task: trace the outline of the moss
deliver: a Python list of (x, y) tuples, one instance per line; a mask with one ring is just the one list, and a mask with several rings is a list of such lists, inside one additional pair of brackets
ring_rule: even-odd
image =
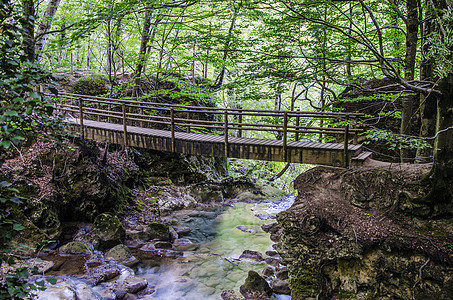
[(59, 253), (64, 254), (73, 254), (77, 255), (84, 254), (89, 254), (93, 253), (93, 250), (86, 244), (81, 242), (75, 241), (66, 244), (59, 248)]
[(345, 299), (343, 300), (350, 299), (357, 299), (356, 293), (352, 291), (347, 291), (340, 289), (339, 294), (339, 299)]
[(81, 78), (74, 83), (72, 87), (72, 92), (78, 94), (97, 96), (108, 93), (108, 79), (102, 75), (94, 74)]
[(171, 235), (169, 225), (164, 223), (152, 222), (147, 226), (146, 231), (148, 234), (150, 239), (155, 239), (165, 241), (167, 241), (171, 239)]
[(290, 281), (291, 295), (293, 299), (306, 299), (312, 297), (316, 297), (320, 289), (317, 277), (314, 275), (315, 273), (305, 269), (300, 268), (302, 269), (298, 269), (299, 272), (294, 276), (290, 275)]

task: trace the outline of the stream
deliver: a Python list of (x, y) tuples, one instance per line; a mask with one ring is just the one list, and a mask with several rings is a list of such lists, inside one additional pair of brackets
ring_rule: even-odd
[[(149, 299), (182, 299), (186, 300), (197, 299), (221, 299), (220, 295), (222, 291), (230, 289), (237, 291), (244, 282), (250, 269), (260, 273), (266, 267), (266, 263), (243, 259), (239, 260), (239, 256), (246, 250), (258, 251), (266, 257), (265, 252), (272, 249), (272, 242), (268, 234), (261, 229), (261, 225), (275, 222), (275, 216), (278, 212), (288, 209), (294, 201), (295, 196), (289, 196), (277, 201), (263, 201), (256, 203), (235, 203), (233, 207), (222, 210), (218, 209), (214, 211), (195, 211), (179, 217), (177, 221), (181, 224), (192, 228), (191, 232), (184, 237), (199, 245), (198, 249), (194, 251), (186, 251), (182, 258), (162, 260), (158, 263), (151, 261), (142, 263), (135, 268), (136, 274), (145, 278), (150, 286), (154, 286), (156, 290)], [(290, 299), (289, 295), (273, 295), (277, 299)]]

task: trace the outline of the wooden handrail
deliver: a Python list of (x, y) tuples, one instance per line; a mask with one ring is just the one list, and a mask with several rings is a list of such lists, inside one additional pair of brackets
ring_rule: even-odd
[[(201, 108), (207, 112), (212, 113), (217, 110), (220, 114), (224, 111), (228, 111), (229, 114), (234, 114), (235, 112), (244, 114), (249, 113), (273, 113), (266, 116), (283, 116), (284, 113), (287, 113), (289, 117), (301, 116), (308, 117), (312, 116), (334, 118), (350, 117), (348, 118), (363, 116), (363, 113), (325, 112), (296, 111), (284, 110), (280, 111), (260, 110), (229, 108), (207, 107), (170, 104), (132, 100), (122, 99), (117, 99), (94, 96), (75, 94), (60, 92), (59, 95), (68, 98), (84, 98), (84, 100), (93, 99), (91, 100), (100, 100), (101, 103), (110, 104), (119, 104), (123, 103), (128, 104), (138, 104), (139, 107), (147, 105), (155, 106), (163, 106), (168, 107), (167, 111), (171, 108), (181, 108), (183, 112), (189, 109), (195, 109), (196, 112), (200, 112)], [(55, 97), (54, 95), (46, 94), (50, 96)], [(157, 107), (153, 109), (158, 109)], [(91, 101), (96, 102), (98, 101)]]
[[(123, 126), (123, 144), (128, 146), (128, 126), (150, 127), (146, 124), (155, 124), (169, 128), (171, 135), (171, 148), (174, 153), (176, 149), (176, 131), (182, 131), (188, 133), (194, 131), (198, 132), (218, 134), (223, 131), (224, 139), (224, 155), (228, 158), (229, 144), (229, 130), (236, 130), (239, 138), (243, 137), (244, 132), (271, 132), (275, 134), (279, 134), (282, 140), (284, 160), (288, 161), (288, 133), (296, 141), (300, 141), (300, 134), (344, 134), (344, 153), (345, 167), (349, 167), (349, 135), (353, 133), (355, 142), (358, 133), (364, 130), (350, 126), (362, 114), (354, 113), (316, 112), (286, 111), (276, 111), (229, 108), (201, 107), (183, 105), (148, 102), (142, 102), (134, 100), (125, 100), (65, 93), (61, 93), (62, 97), (71, 103), (60, 102), (56, 104), (58, 111), (70, 113), (78, 113), (80, 117), (80, 130), (82, 138), (84, 137), (84, 119), (90, 119), (102, 122), (112, 122)], [(345, 125), (337, 127), (308, 126), (303, 124), (302, 119), (309, 119), (311, 124), (313, 119), (330, 119), (345, 122)], [(281, 124), (267, 123), (262, 123), (271, 118)], [(211, 120), (205, 118), (207, 113)], [(201, 114), (203, 119), (196, 118)]]

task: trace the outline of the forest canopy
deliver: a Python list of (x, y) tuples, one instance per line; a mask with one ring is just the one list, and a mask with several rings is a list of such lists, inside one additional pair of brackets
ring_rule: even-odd
[[(1, 32), (11, 31), (11, 24), (21, 24), (20, 46), (22, 55), (30, 63), (55, 73), (72, 73), (76, 71), (104, 74), (109, 88), (104, 95), (113, 96), (127, 76), (132, 89), (128, 96), (141, 97), (150, 93), (155, 98), (167, 96), (168, 91), (155, 87), (149, 91), (143, 86), (143, 82), (151, 82), (157, 85), (164, 80), (180, 87), (172, 97), (184, 96), (197, 101), (214, 101), (220, 106), (240, 108), (259, 108), (279, 110), (337, 110), (345, 107), (337, 103), (364, 100), (392, 105), (399, 101), (401, 109), (380, 112), (377, 122), (363, 124), (370, 130), (368, 138), (385, 139), (396, 138), (401, 158), (422, 159), (433, 155), (416, 141), (423, 141), (434, 146), (435, 178), (444, 178), (451, 173), (453, 163), (452, 62), (452, 7), (446, 0), (422, 1), (383, 1), (379, 0), (337, 1), (288, 0), (282, 1), (214, 1), (164, 0), (160, 1), (120, 0), (95, 1), (61, 0), (38, 1), (24, 0), (8, 2), (2, 0)], [(396, 118), (399, 127), (391, 134), (383, 133), (377, 123), (384, 123)], [(12, 40), (4, 33), (1, 39), (2, 47), (6, 49)], [(2, 76), (8, 76), (10, 65), (2, 64)], [(418, 149), (417, 153), (404, 145), (407, 141)], [(361, 96), (351, 97), (351, 91)]]

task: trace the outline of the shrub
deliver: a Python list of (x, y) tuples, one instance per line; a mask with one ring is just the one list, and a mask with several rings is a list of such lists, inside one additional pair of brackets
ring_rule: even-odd
[(72, 92), (78, 94), (88, 95), (95, 96), (99, 96), (108, 93), (108, 80), (105, 76), (98, 74), (93, 74), (88, 76), (83, 77), (76, 81), (72, 87)]

